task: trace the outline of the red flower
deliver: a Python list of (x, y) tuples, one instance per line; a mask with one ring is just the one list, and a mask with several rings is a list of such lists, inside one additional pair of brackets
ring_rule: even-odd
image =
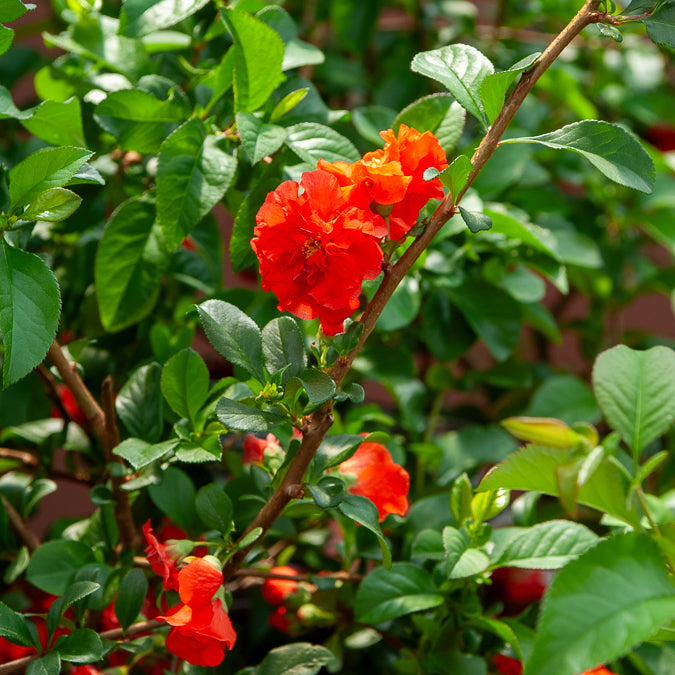
[(590, 669), (586, 671), (580, 675), (617, 675), (604, 667), (595, 667), (597, 668)]
[(283, 450), (275, 436), (271, 433), (263, 440), (249, 433), (244, 440), (243, 446), (244, 450), (244, 464), (261, 463), (263, 462), (265, 451), (276, 454), (282, 454)]
[(155, 536), (148, 520), (143, 526), (143, 532), (148, 545), (145, 549), (148, 561), (152, 569), (155, 573), (163, 578), (163, 586), (165, 590), (179, 590), (178, 577), (179, 572), (176, 563), (177, 556), (173, 556), (167, 546), (160, 544), (158, 540)]
[(236, 639), (236, 634), (221, 601), (213, 596), (222, 584), (223, 578), (221, 570), (205, 558), (193, 558), (178, 574), (178, 591), (182, 604), (175, 606), (166, 615), (156, 617), (170, 624), (172, 628), (166, 640), (167, 649), (179, 657), (195, 665), (210, 667), (218, 665), (223, 661), (226, 646), (231, 649)]
[(279, 300), (278, 308), (303, 319), (319, 318), (323, 331), (328, 335), (335, 335), (343, 329), (343, 321), (357, 309), (363, 280), (376, 278), (381, 270), (382, 252), (377, 241), (388, 232), (384, 220), (369, 210), (354, 205), (347, 201), (336, 178), (324, 171), (305, 172), (301, 180), (302, 194), (298, 195), (298, 182), (286, 181), (268, 195), (256, 218), (255, 236), (250, 243), (259, 260), (263, 290), (274, 292)]
[(498, 673), (502, 675), (522, 675), (523, 669), (522, 663), (519, 660), (509, 656), (501, 654), (495, 654), (492, 659)]
[[(87, 415), (80, 407), (70, 389), (65, 384), (56, 384), (56, 392), (66, 413), (70, 419), (85, 429), (88, 423)], [(59, 418), (63, 416), (61, 410), (56, 406), (52, 406), (50, 415), (54, 418)]]
[(274, 628), (285, 633), (290, 633), (293, 626), (293, 624), (289, 619), (288, 613), (285, 607), (281, 606), (276, 608), (274, 612), (268, 616), (268, 623)]
[(101, 671), (91, 665), (82, 665), (78, 666), (71, 666), (70, 675), (102, 675)]
[(421, 208), (432, 198), (442, 199), (444, 194), (441, 182), (438, 178), (428, 181), (424, 180), (424, 172), (431, 166), (441, 171), (448, 167), (446, 156), (437, 139), (431, 132), (420, 133), (414, 129), (401, 124), (398, 131), (398, 139), (391, 129), (381, 132), (381, 136), (386, 142), (385, 147), (366, 154), (361, 160), (350, 165), (344, 162), (329, 163), (319, 159), (318, 168), (336, 176), (351, 202), (365, 208), (371, 207), (372, 202), (383, 205), (394, 205), (389, 218), (389, 238), (394, 241), (401, 239), (415, 224)]
[(404, 515), (408, 507), (409, 475), (405, 469), (394, 462), (387, 448), (379, 443), (366, 442), (361, 444), (357, 451), (352, 457), (339, 465), (339, 470), (345, 474), (353, 474), (356, 478), (356, 483), (348, 489), (350, 493), (367, 497), (377, 506), (380, 522), (390, 513)]
[(541, 600), (548, 586), (548, 580), (545, 574), (539, 570), (512, 568), (507, 567), (496, 570), (492, 576), (493, 584), (510, 611), (518, 611), (530, 604)]
[[(286, 579), (279, 579), (269, 578), (264, 581), (262, 588), (262, 594), (266, 601), (273, 605), (283, 605), (286, 598), (297, 590), (298, 586), (298, 582)], [(288, 566), (277, 566), (270, 569), (271, 573), (279, 574), (289, 576), (294, 576), (299, 573), (293, 568)]]

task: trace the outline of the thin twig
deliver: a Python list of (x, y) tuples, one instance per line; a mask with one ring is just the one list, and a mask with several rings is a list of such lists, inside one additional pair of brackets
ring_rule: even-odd
[[(41, 470), (42, 466), (38, 458), (30, 452), (26, 451), (0, 447), (0, 459), (9, 459), (19, 462), (23, 468), (33, 471)], [(44, 471), (48, 477), (69, 480), (80, 483), (85, 483), (91, 485), (95, 484), (92, 478), (88, 473), (80, 471), (72, 472), (55, 468), (48, 468), (44, 467)]]
[(40, 546), (40, 542), (37, 536), (26, 525), (22, 517), (14, 508), (4, 495), (0, 495), (0, 497), (8, 515), (9, 521), (13, 529), (18, 536), (31, 553), (35, 551)]

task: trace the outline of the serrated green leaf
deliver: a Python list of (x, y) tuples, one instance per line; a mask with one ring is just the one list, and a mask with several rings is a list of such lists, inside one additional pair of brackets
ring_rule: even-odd
[(346, 494), (337, 506), (338, 510), (344, 515), (370, 530), (377, 538), (382, 552), (384, 568), (390, 568), (392, 563), (391, 552), (387, 542), (382, 533), (379, 521), (379, 513), (377, 508), (373, 502), (365, 497), (358, 495)]
[(69, 585), (64, 594), (53, 602), (49, 609), (47, 619), (47, 631), (51, 635), (57, 627), (64, 612), (72, 605), (76, 602), (89, 596), (101, 588), (101, 584), (91, 581), (76, 581)]
[(592, 531), (580, 524), (564, 520), (554, 520), (537, 524), (509, 539), (505, 547), (493, 564), (494, 567), (513, 567), (533, 569), (558, 569), (564, 567), (569, 561), (577, 558), (587, 550), (598, 543), (599, 539)]
[(73, 147), (42, 148), (29, 156), (9, 171), (9, 192), (11, 207), (13, 212), (30, 202), (41, 193), (50, 188), (62, 186), (69, 182), (78, 171), (94, 153), (86, 149)]
[(525, 675), (571, 675), (618, 658), (649, 637), (659, 628), (675, 618), (675, 591), (667, 576), (662, 557), (656, 544), (645, 534), (630, 533), (616, 536), (602, 542), (579, 558), (566, 565), (556, 576), (544, 600), (532, 654), (525, 664)]
[(221, 15), (234, 41), (234, 77), (235, 109), (239, 112), (254, 112), (264, 105), (276, 87), (282, 80), (281, 71), (285, 46), (278, 33), (258, 19), (242, 11), (234, 9), (221, 9)]
[(62, 636), (58, 639), (55, 645), (62, 660), (77, 664), (85, 664), (100, 660), (103, 656), (103, 645), (101, 639), (97, 633), (91, 629), (85, 628), (83, 629), (77, 629), (68, 635)]
[(253, 669), (249, 675), (278, 675), (282, 673), (286, 675), (315, 675), (326, 665), (332, 662), (335, 658), (332, 652), (325, 647), (303, 642), (296, 642), (270, 650), (261, 663)]
[(250, 113), (240, 112), (236, 114), (237, 128), (243, 145), (250, 159), (252, 164), (256, 164), (266, 156), (274, 154), (283, 144), (287, 135), (286, 129), (277, 125), (263, 123), (261, 119)]
[(379, 623), (391, 620), (407, 614), (440, 606), (445, 600), (428, 572), (410, 563), (398, 562), (392, 565), (390, 569), (378, 568), (368, 574), (361, 583), (357, 592), (355, 607), (356, 620), (365, 623)]
[(208, 369), (202, 358), (193, 349), (189, 348), (176, 353), (164, 366), (161, 377), (161, 385), (162, 393), (172, 409), (180, 416), (187, 418), (194, 425), (198, 413), (208, 397), (209, 381), (209, 374)]
[(178, 442), (176, 439), (154, 444), (149, 443), (142, 439), (133, 437), (124, 440), (119, 445), (114, 448), (113, 452), (124, 459), (136, 470), (138, 470), (159, 459), (175, 448)]
[(56, 222), (61, 221), (69, 217), (79, 206), (82, 200), (78, 195), (71, 191), (61, 187), (55, 187), (47, 190), (41, 193), (34, 199), (30, 203), (25, 211), (21, 215), (21, 220)]
[(195, 515), (194, 506), (196, 493), (192, 481), (186, 473), (174, 466), (169, 466), (162, 474), (161, 483), (150, 485), (148, 489), (151, 499), (160, 510), (186, 531), (191, 531)]
[(36, 6), (31, 4), (27, 6), (20, 0), (0, 0), (0, 22), (12, 22), (25, 14), (29, 9), (33, 9)]
[(72, 540), (55, 540), (42, 544), (32, 555), (26, 573), (26, 578), (29, 583), (46, 592), (59, 596), (63, 595), (70, 584), (77, 571), (85, 565), (94, 561), (94, 555), (91, 547), (81, 542)]
[(157, 180), (157, 215), (167, 246), (171, 250), (178, 246), (203, 217), (220, 201), (232, 182), (237, 168), (236, 158), (226, 150), (229, 142), (224, 135), (209, 135), (201, 119), (193, 117), (178, 128), (162, 143), (158, 159)]
[(502, 144), (521, 142), (540, 144), (550, 148), (570, 150), (584, 157), (608, 178), (617, 183), (650, 194), (654, 183), (655, 170), (653, 162), (639, 141), (622, 127), (607, 122), (595, 120), (584, 120), (563, 127), (557, 131), (533, 137), (510, 138), (502, 141)]
[(404, 124), (421, 132), (430, 131), (435, 135), (444, 151), (449, 155), (454, 149), (461, 136), (464, 126), (466, 113), (464, 109), (451, 95), (443, 93), (429, 95), (421, 98), (404, 108), (395, 119), (391, 127), (397, 135), (400, 124)]
[(450, 526), (446, 526), (442, 532), (442, 543), (444, 552), (445, 564), (445, 570), (447, 577), (451, 576), (457, 564), (470, 545), (470, 538), (464, 529), (458, 530)]
[(296, 322), (289, 317), (279, 317), (269, 322), (262, 331), (262, 350), (267, 370), (271, 374), (286, 368), (281, 381), (283, 385), (290, 377), (297, 376), (305, 370), (307, 365), (307, 356), (303, 336)]
[(286, 420), (285, 416), (277, 410), (262, 410), (248, 406), (230, 399), (222, 398), (217, 405), (216, 412), (219, 420), (227, 427), (234, 430), (245, 431), (252, 433), (267, 433)]
[(148, 583), (144, 573), (141, 569), (132, 568), (125, 575), (121, 583), (115, 599), (114, 610), (121, 627), (125, 630), (135, 621), (139, 614), (146, 597), (148, 588)]
[(6, 639), (14, 644), (31, 647), (38, 647), (29, 628), (29, 620), (20, 614), (11, 609), (0, 601), (0, 636)]
[(59, 145), (63, 146), (72, 145), (81, 147), (86, 145), (82, 123), (81, 105), (78, 98), (73, 97), (64, 102), (48, 100), (41, 103), (34, 111), (30, 118), (21, 120), (21, 124), (34, 135), (52, 145)]
[(337, 507), (346, 494), (346, 487), (344, 481), (337, 477), (333, 476), (325, 476), (316, 484), (307, 484), (306, 488), (310, 493), (316, 504), (321, 508), (325, 509)]
[(51, 651), (41, 658), (38, 659), (29, 663), (25, 671), (25, 675), (58, 675), (61, 671), (61, 658), (58, 651)]
[(623, 345), (619, 345), (600, 354), (595, 362), (593, 370), (593, 388), (597, 402), (610, 426), (618, 432), (637, 457), (645, 446), (668, 430), (675, 420), (675, 351), (662, 345), (643, 351), (633, 350)]
[(360, 445), (365, 440), (362, 436), (354, 434), (338, 434), (325, 437), (316, 453), (314, 461), (317, 474), (336, 466), (353, 456)]
[(55, 337), (59, 319), (61, 304), (59, 285), (53, 273), (38, 256), (13, 247), (2, 238), (0, 254), (0, 328), (4, 349), (3, 386), (6, 387), (25, 376), (43, 360)]
[(138, 322), (150, 313), (155, 305), (159, 293), (161, 278), (168, 266), (169, 257), (159, 225), (156, 221), (154, 204), (144, 199), (132, 199), (123, 203), (112, 215), (97, 251), (94, 270), (97, 297), (102, 324), (108, 331), (115, 332)]
[(438, 175), (441, 181), (455, 198), (466, 184), (469, 175), (473, 168), (469, 158), (464, 155), (459, 155), (446, 169)]
[(162, 368), (159, 363), (154, 362), (140, 367), (133, 371), (131, 375), (119, 392), (115, 400), (116, 413), (129, 433), (150, 443), (158, 442), (163, 430), (163, 410), (161, 388), (161, 378)]
[(236, 306), (221, 300), (209, 300), (197, 306), (198, 313), (203, 327), (210, 342), (217, 351), (232, 363), (242, 367), (262, 382), (266, 381), (262, 361), (262, 337), (261, 332), (256, 323)]
[(288, 133), (285, 144), (305, 162), (314, 167), (320, 158), (330, 162), (342, 161), (354, 162), (360, 159), (361, 155), (350, 140), (325, 125), (312, 122), (303, 122), (292, 126), (287, 129)]
[(317, 368), (312, 367), (304, 371), (298, 378), (306, 392), (309, 399), (309, 403), (312, 408), (316, 408), (332, 398), (335, 395), (336, 389), (335, 383), (329, 375)]
[(120, 32), (128, 37), (140, 37), (176, 24), (195, 13), (207, 4), (210, 0), (125, 0), (120, 17)]
[(671, 3), (663, 3), (660, 7), (649, 16), (642, 19), (648, 34), (652, 41), (660, 45), (665, 45), (675, 50), (675, 6)]
[(201, 487), (197, 494), (195, 505), (197, 514), (205, 525), (226, 535), (233, 529), (233, 506), (231, 501), (224, 489), (212, 483)]
[(494, 72), (494, 68), (489, 59), (476, 49), (468, 45), (457, 44), (430, 51), (418, 53), (413, 59), (410, 69), (440, 82), (445, 85), (461, 106), (480, 121), (483, 125), (487, 127), (487, 120), (480, 96), (480, 84), (486, 76)]
[(0, 84), (0, 120), (8, 117), (16, 119), (25, 119), (31, 116), (33, 110), (20, 111), (14, 104), (9, 90)]
[[(488, 473), (480, 483), (478, 490), (503, 488), (541, 492), (558, 496), (558, 485), (556, 479), (556, 468), (571, 461), (575, 451), (570, 449), (550, 448), (533, 445), (528, 445), (512, 454)], [(586, 483), (579, 488), (578, 502), (608, 513), (634, 526), (640, 521), (634, 505), (627, 502), (628, 488), (624, 475), (611, 461), (606, 459), (600, 465)]]

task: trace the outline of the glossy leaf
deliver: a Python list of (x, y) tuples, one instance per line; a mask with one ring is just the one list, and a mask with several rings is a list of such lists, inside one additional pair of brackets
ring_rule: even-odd
[(230, 429), (255, 433), (268, 433), (286, 419), (282, 413), (276, 410), (261, 410), (224, 397), (219, 400), (216, 410), (217, 415), (221, 423)]
[(630, 533), (616, 536), (600, 543), (581, 557), (565, 566), (554, 579), (543, 605), (533, 650), (523, 670), (528, 675), (571, 675), (618, 658), (649, 637), (659, 628), (675, 618), (675, 591), (667, 575), (661, 554), (656, 544), (645, 534)]
[(340, 134), (329, 127), (313, 122), (302, 122), (288, 128), (288, 135), (285, 142), (288, 147), (292, 150), (305, 162), (315, 167), (319, 159), (323, 159), (329, 162), (343, 161), (356, 162), (361, 156), (349, 139)]
[(254, 112), (264, 105), (282, 78), (281, 71), (285, 46), (278, 33), (257, 18), (237, 9), (222, 9), (221, 15), (234, 41), (234, 85), (235, 108), (238, 112)]
[(171, 26), (190, 16), (206, 5), (210, 0), (125, 0), (120, 19), (120, 30), (127, 37), (140, 37)]
[(661, 5), (649, 16), (641, 20), (646, 27), (648, 35), (655, 43), (675, 49), (675, 5), (666, 2)]
[(442, 532), (442, 542), (444, 551), (445, 565), (445, 571), (448, 578), (452, 574), (457, 564), (470, 545), (470, 538), (464, 529), (458, 530), (450, 526), (446, 526)]
[(392, 561), (391, 552), (387, 542), (382, 533), (379, 521), (379, 515), (378, 510), (374, 503), (365, 497), (359, 495), (347, 494), (340, 502), (337, 507), (342, 514), (374, 533), (377, 538), (381, 548), (384, 568), (387, 569), (391, 567)]
[(114, 606), (115, 614), (119, 622), (121, 627), (125, 630), (135, 621), (139, 614), (146, 597), (148, 588), (148, 582), (142, 570), (137, 568), (132, 568), (127, 572), (123, 578), (116, 596)]
[(460, 206), (459, 207), (460, 214), (465, 223), (472, 233), (476, 233), (480, 231), (490, 230), (492, 227), (492, 221), (489, 216), (481, 212), (469, 211)]
[(281, 673), (288, 675), (316, 675), (323, 667), (331, 663), (335, 658), (332, 652), (325, 647), (304, 642), (294, 642), (294, 643), (275, 648), (269, 651), (263, 660), (249, 675), (277, 675)]
[(229, 143), (224, 135), (209, 135), (200, 119), (193, 117), (177, 129), (162, 143), (158, 159), (157, 178), (157, 215), (167, 247), (171, 250), (178, 246), (203, 217), (220, 201), (232, 182), (237, 164), (235, 157), (226, 151)]
[(537, 143), (551, 148), (570, 150), (584, 157), (608, 178), (617, 183), (647, 193), (652, 193), (655, 171), (653, 162), (636, 137), (618, 125), (596, 120), (584, 120), (566, 126), (556, 131), (538, 136), (505, 139), (502, 144), (518, 142)]
[(644, 351), (633, 350), (623, 345), (619, 345), (600, 354), (596, 360), (593, 370), (593, 387), (597, 402), (610, 426), (618, 432), (636, 455), (648, 444), (669, 429), (675, 420), (675, 351), (661, 345)]
[(161, 388), (161, 380), (162, 368), (159, 363), (153, 362), (136, 369), (122, 387), (115, 400), (116, 412), (129, 434), (151, 443), (157, 442), (160, 438), (163, 430), (163, 410)]
[(25, 675), (58, 675), (61, 671), (61, 658), (58, 651), (51, 651), (41, 658), (31, 662), (27, 666), (25, 673)]
[(268, 323), (262, 331), (262, 349), (266, 367), (270, 375), (285, 368), (282, 380), (282, 385), (290, 377), (297, 376), (304, 371), (307, 365), (307, 355), (305, 350), (304, 339), (297, 322), (289, 317), (279, 317)]
[(356, 451), (360, 445), (365, 440), (362, 436), (354, 434), (338, 434), (325, 437), (318, 449), (314, 460), (317, 474), (336, 466), (350, 458)]
[(0, 243), (0, 330), (4, 347), (3, 386), (7, 387), (25, 376), (43, 360), (56, 334), (61, 306), (59, 286), (53, 273), (38, 256), (13, 247), (3, 239)]
[(65, 146), (69, 145), (81, 147), (86, 145), (82, 122), (81, 106), (79, 99), (73, 97), (64, 102), (48, 100), (43, 102), (38, 106), (30, 117), (21, 121), (23, 126), (34, 135), (52, 145), (58, 145)]
[(161, 377), (161, 387), (164, 397), (174, 411), (180, 416), (187, 418), (194, 425), (198, 412), (207, 399), (209, 386), (209, 372), (202, 358), (193, 350), (189, 348), (176, 353), (164, 366)]
[(3, 0), (0, 3), (0, 22), (12, 22), (25, 14), (30, 9), (34, 7), (34, 5), (26, 5), (20, 0)]
[(37, 647), (35, 640), (29, 628), (29, 620), (0, 601), (0, 636), (15, 644), (30, 647)]
[(195, 489), (192, 481), (185, 472), (171, 465), (162, 474), (162, 483), (150, 485), (148, 489), (151, 499), (160, 510), (186, 531), (190, 531), (194, 520)]
[(85, 565), (94, 561), (94, 554), (90, 547), (79, 541), (61, 540), (52, 540), (41, 545), (32, 555), (26, 573), (27, 580), (36, 587), (48, 593), (59, 596), (64, 594), (78, 570)]
[(126, 439), (114, 448), (113, 452), (124, 459), (136, 470), (138, 470), (163, 457), (175, 447), (178, 441), (174, 439), (160, 443), (151, 444), (142, 439), (133, 437)]
[(346, 487), (344, 481), (338, 477), (330, 476), (326, 476), (315, 484), (307, 484), (306, 488), (310, 493), (316, 504), (322, 509), (334, 508), (339, 505), (346, 494)]
[(443, 171), (439, 175), (440, 180), (448, 189), (455, 198), (465, 186), (469, 175), (473, 168), (468, 157), (464, 155), (460, 155)]
[(96, 255), (94, 272), (97, 298), (102, 325), (109, 331), (115, 332), (138, 322), (150, 313), (155, 305), (159, 294), (161, 278), (168, 266), (169, 258), (160, 227), (156, 221), (154, 204), (144, 199), (132, 199), (125, 202), (113, 213), (104, 233)]
[(256, 164), (268, 155), (272, 155), (280, 149), (286, 139), (287, 133), (286, 129), (277, 125), (263, 123), (262, 120), (250, 113), (239, 112), (236, 117), (238, 131), (243, 145), (250, 159), (252, 164)]
[(80, 206), (82, 199), (78, 195), (71, 191), (61, 187), (55, 187), (47, 190), (41, 193), (34, 199), (30, 203), (25, 211), (21, 215), (21, 220), (56, 222), (64, 220), (70, 216)]
[(73, 632), (60, 638), (55, 645), (62, 660), (77, 664), (84, 664), (100, 660), (103, 656), (103, 645), (100, 637), (94, 630), (86, 628), (73, 630)]
[(412, 70), (434, 79), (444, 84), (462, 107), (477, 118), (485, 125), (487, 120), (480, 96), (480, 85), (485, 77), (495, 71), (491, 62), (478, 50), (468, 45), (457, 44), (430, 51), (418, 53), (414, 58), (411, 65)]
[(197, 514), (202, 521), (207, 527), (217, 530), (225, 535), (229, 533), (233, 527), (233, 506), (230, 499), (222, 487), (212, 483), (200, 488), (197, 494), (195, 505)]
[(412, 563), (397, 562), (392, 565), (390, 569), (378, 568), (368, 574), (359, 587), (356, 598), (355, 610), (356, 620), (365, 623), (379, 623), (415, 612), (437, 607), (445, 601), (444, 596), (439, 591), (428, 572)]
[(61, 597), (54, 600), (49, 609), (47, 619), (47, 631), (51, 635), (57, 627), (61, 620), (63, 613), (76, 602), (89, 596), (101, 588), (101, 584), (91, 581), (75, 581), (69, 586)]

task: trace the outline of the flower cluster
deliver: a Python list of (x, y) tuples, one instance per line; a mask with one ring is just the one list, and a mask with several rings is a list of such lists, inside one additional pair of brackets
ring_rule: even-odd
[(172, 626), (166, 641), (166, 647), (172, 653), (194, 665), (209, 667), (219, 665), (225, 656), (225, 647), (231, 649), (236, 639), (236, 634), (220, 598), (214, 597), (222, 585), (223, 577), (218, 561), (207, 556), (203, 558), (186, 558), (187, 564), (178, 570), (176, 553), (157, 541), (148, 522), (142, 527), (148, 544), (146, 551), (152, 570), (162, 576), (164, 588), (177, 590), (182, 603), (171, 608), (165, 615), (156, 617)]
[[(364, 280), (376, 279), (381, 270), (383, 254), (380, 244), (386, 236), (394, 242), (404, 237), (415, 223), (421, 209), (430, 198), (443, 198), (443, 187), (438, 179), (424, 180), (424, 172), (432, 167), (440, 171), (447, 167), (445, 155), (437, 139), (429, 132), (422, 134), (401, 124), (398, 139), (391, 129), (381, 133), (386, 143), (384, 148), (367, 154), (355, 163), (318, 161), (318, 170), (304, 173), (300, 182), (286, 181), (268, 195), (258, 213), (251, 246), (259, 259), (263, 290), (274, 292), (279, 301), (278, 308), (304, 319), (319, 318), (324, 334), (335, 335), (343, 330), (343, 323), (359, 306), (359, 297)], [(389, 212), (386, 221), (379, 212)]]
[[(523, 671), (523, 665), (519, 660), (509, 656), (501, 654), (495, 654), (492, 660), (498, 674), (501, 675), (522, 675)], [(579, 675), (617, 675), (604, 667), (600, 666), (585, 671)]]

